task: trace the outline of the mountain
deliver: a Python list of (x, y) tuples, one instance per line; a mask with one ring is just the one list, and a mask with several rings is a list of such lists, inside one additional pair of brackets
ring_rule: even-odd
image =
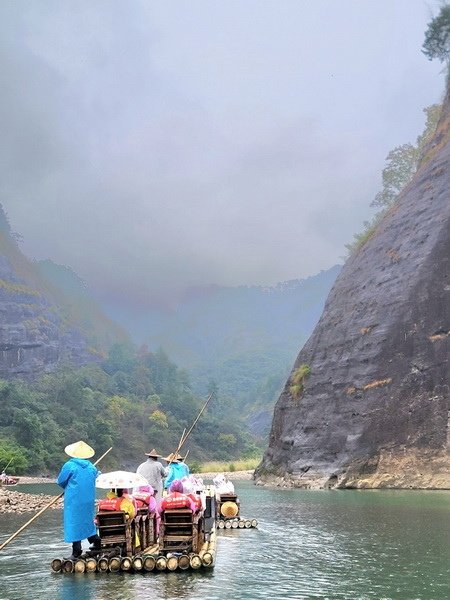
[(320, 316), (325, 299), (340, 269), (336, 266), (307, 279), (284, 282), (272, 287), (252, 286), (228, 287), (214, 286), (190, 289), (174, 309), (169, 312), (150, 310), (141, 315), (115, 307), (105, 307), (110, 316), (135, 333), (136, 338), (146, 332), (145, 341), (152, 350), (161, 346), (178, 365), (189, 370), (194, 391), (206, 395), (211, 385), (217, 386), (221, 404), (235, 405), (235, 409), (245, 415), (252, 430), (261, 435), (268, 433), (274, 403), (295, 357), (299, 340), (306, 340)]
[(256, 473), (257, 481), (304, 487), (393, 487), (450, 488), (449, 422), (450, 252), (450, 90), (448, 91), (435, 135), (425, 150), (420, 166), (413, 180), (401, 194), (368, 241), (347, 261), (328, 298), (322, 315), (311, 337), (300, 352), (275, 408), (268, 448)]
[[(126, 339), (125, 333), (104, 315), (85, 289), (81, 291), (82, 283), (70, 269), (56, 265), (47, 261), (40, 264), (31, 262), (22, 253), (4, 212), (0, 204), (0, 350), (0, 378), (32, 378), (41, 373), (51, 371), (58, 365), (64, 363), (80, 365), (101, 359), (112, 342)], [(74, 293), (77, 286), (80, 293)], [(70, 280), (74, 289), (69, 286)]]

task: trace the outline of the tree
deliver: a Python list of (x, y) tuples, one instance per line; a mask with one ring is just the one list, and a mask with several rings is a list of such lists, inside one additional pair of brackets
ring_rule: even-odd
[(441, 62), (449, 62), (450, 56), (450, 5), (446, 5), (442, 6), (440, 13), (429, 23), (425, 35), (425, 40), (421, 50), (430, 61), (436, 58)]
[(373, 206), (387, 207), (391, 206), (401, 192), (412, 179), (417, 167), (419, 155), (418, 148), (409, 143), (407, 143), (392, 150), (388, 155), (386, 159), (387, 164), (382, 173), (383, 189), (376, 194), (375, 198), (371, 204)]

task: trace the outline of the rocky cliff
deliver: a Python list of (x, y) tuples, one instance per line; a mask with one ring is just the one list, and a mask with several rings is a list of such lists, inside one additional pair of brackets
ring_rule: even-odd
[(78, 315), (72, 301), (62, 289), (56, 287), (44, 274), (42, 269), (36, 264), (29, 261), (21, 252), (0, 205), (0, 378), (10, 378), (17, 377), (29, 379), (43, 372), (53, 371), (58, 365), (65, 363), (80, 365), (99, 360), (110, 342), (126, 337), (112, 322), (108, 323), (109, 336), (98, 335), (98, 327), (89, 319), (90, 315), (88, 309), (84, 310), (83, 315)]
[(257, 481), (302, 487), (393, 487), (450, 488), (450, 422), (449, 366), (448, 362), (450, 331), (450, 97), (448, 93), (435, 137), (425, 151), (421, 165), (414, 179), (363, 247), (348, 260), (329, 295), (322, 315), (311, 337), (301, 351), (276, 406), (268, 448), (256, 473)]

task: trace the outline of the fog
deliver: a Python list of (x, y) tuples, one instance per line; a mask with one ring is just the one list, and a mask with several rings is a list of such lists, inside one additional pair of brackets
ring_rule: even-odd
[(32, 2), (2, 0), (0, 7), (0, 125), (3, 137), (0, 152), (0, 197), (14, 230), (23, 236), (22, 248), (28, 256), (70, 265), (101, 298), (119, 298), (136, 307), (171, 302), (189, 285), (269, 284), (310, 275), (336, 264), (345, 253), (345, 246), (371, 214), (370, 203), (379, 188), (385, 156), (393, 147), (415, 139), (424, 126), (423, 107), (440, 100), (445, 83), (438, 64), (428, 62), (420, 51), (425, 27), (440, 5), (439, 1), (407, 0), (243, 0), (111, 1), (63, 0)]

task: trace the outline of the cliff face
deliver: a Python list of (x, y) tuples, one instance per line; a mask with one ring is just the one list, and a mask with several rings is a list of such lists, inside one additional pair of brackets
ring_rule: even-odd
[[(312, 335), (299, 354), (290, 377), (276, 405), (268, 449), (256, 473), (257, 481), (304, 487), (423, 487), (450, 488), (450, 395), (449, 390), (450, 286), (450, 101), (448, 93), (443, 112), (435, 137), (426, 150), (419, 170), (415, 178), (380, 224), (372, 238), (346, 263), (329, 296), (321, 318)], [(294, 387), (300, 365), (307, 365), (311, 372), (300, 381), (304, 388)]]
[[(89, 329), (81, 318), (76, 318), (74, 309), (63, 291), (58, 289), (45, 277), (37, 265), (27, 260), (20, 250), (10, 230), (5, 216), (0, 206), (0, 378), (10, 378), (17, 377), (29, 379), (41, 373), (54, 370), (59, 364), (69, 363), (75, 366), (99, 360), (107, 346), (104, 339), (96, 335), (95, 327), (89, 322)], [(110, 341), (119, 340), (121, 333), (118, 327), (111, 323), (110, 330)], [(86, 309), (84, 319), (89, 316)]]

